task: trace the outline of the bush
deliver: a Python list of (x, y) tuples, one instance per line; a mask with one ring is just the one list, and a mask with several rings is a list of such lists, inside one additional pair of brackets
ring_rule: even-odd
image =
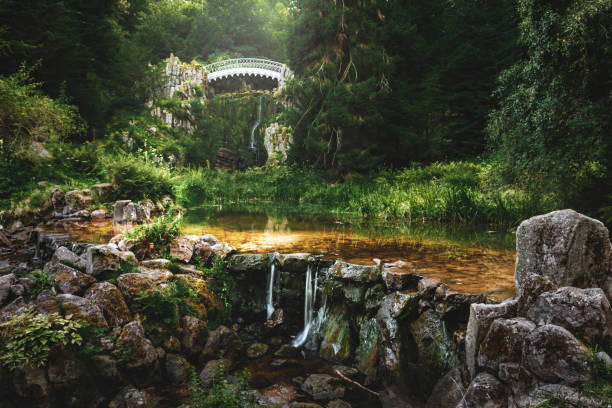
[(132, 155), (125, 155), (107, 159), (105, 164), (110, 174), (112, 183), (114, 188), (114, 194), (116, 199), (129, 199), (134, 201), (138, 201), (147, 198), (156, 201), (167, 195), (172, 196), (172, 183), (170, 170), (167, 168), (154, 163), (147, 162)]
[(0, 338), (2, 342), (2, 351), (0, 355), (0, 361), (2, 365), (10, 370), (27, 367), (44, 367), (47, 363), (50, 351), (56, 347), (80, 346), (83, 340), (78, 331), (84, 326), (83, 322), (65, 319), (57, 314), (43, 315), (31, 309), (27, 312), (14, 317), (7, 322), (0, 325)]
[(165, 213), (154, 219), (152, 223), (136, 226), (132, 232), (128, 233), (126, 237), (130, 239), (134, 239), (137, 243), (153, 244), (155, 253), (169, 256), (169, 246), (172, 241), (180, 235), (181, 230), (180, 226), (181, 212), (173, 208), (169, 208)]
[(160, 322), (178, 329), (180, 318), (185, 315), (193, 315), (199, 317), (195, 309), (185, 300), (190, 300), (196, 302), (199, 300), (196, 292), (190, 287), (188, 283), (182, 280), (178, 280), (169, 283), (164, 288), (157, 290), (151, 290), (143, 293), (134, 299), (134, 307), (146, 316), (146, 320), (153, 322)]
[(191, 384), (192, 396), (191, 408), (239, 408), (255, 406), (256, 400), (248, 384), (250, 376), (249, 372), (245, 369), (242, 373), (229, 377), (225, 366), (222, 362), (215, 369), (212, 376), (212, 385), (210, 389), (204, 389), (198, 376), (195, 370), (192, 370), (192, 380)]
[(33, 270), (28, 276), (32, 281), (32, 286), (30, 287), (29, 294), (29, 298), (36, 298), (43, 290), (50, 289), (54, 288), (54, 282), (52, 277), (40, 270)]

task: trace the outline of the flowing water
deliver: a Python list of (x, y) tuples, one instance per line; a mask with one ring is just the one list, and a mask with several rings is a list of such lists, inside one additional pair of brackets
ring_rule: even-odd
[(267, 300), (266, 304), (267, 310), (267, 318), (269, 319), (275, 311), (273, 296), (274, 290), (275, 274), (276, 264), (273, 259), (270, 268), (269, 279), (267, 293)]
[[(374, 257), (386, 262), (401, 260), (412, 263), (420, 275), (440, 277), (454, 290), (476, 293), (488, 293), (500, 300), (514, 296), (515, 237), (512, 233), (493, 231), (477, 227), (454, 227), (416, 223), (353, 220), (349, 221), (334, 218), (300, 214), (267, 208), (227, 208), (211, 207), (189, 211), (185, 216), (183, 229), (185, 234), (199, 234), (210, 233), (236, 247), (238, 251), (245, 253), (281, 253), (304, 252), (323, 255), (327, 258), (341, 258), (348, 262), (363, 264), (373, 264)], [(109, 223), (70, 226), (66, 230), (53, 230), (57, 232), (68, 232), (77, 240), (91, 242), (107, 242), (115, 233), (122, 232), (121, 228), (114, 227)]]

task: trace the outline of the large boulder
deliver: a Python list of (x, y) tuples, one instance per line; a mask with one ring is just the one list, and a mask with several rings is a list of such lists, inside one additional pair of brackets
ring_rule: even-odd
[(522, 222), (517, 230), (516, 237), (516, 244), (517, 252), (515, 278), (518, 294), (525, 278), (532, 273), (538, 274), (546, 277), (559, 286), (571, 286), (583, 288), (598, 287), (604, 287), (610, 268), (610, 255), (611, 247), (608, 230), (600, 221), (587, 217), (572, 210), (561, 210), (534, 217)]
[(83, 291), (96, 282), (95, 278), (69, 266), (67, 266), (61, 263), (54, 263), (51, 261), (44, 266), (44, 272), (51, 276), (53, 279), (59, 292), (66, 294), (81, 294)]
[(481, 343), (484, 339), (492, 322), (498, 318), (511, 318), (516, 316), (518, 302), (514, 299), (497, 304), (472, 304), (470, 307), (470, 314), (465, 339), (466, 357), (466, 364), (472, 379), (476, 374), (476, 360), (478, 351)]
[(122, 389), (111, 401), (108, 406), (108, 408), (154, 408), (158, 406), (157, 399), (146, 390), (139, 390), (130, 385)]
[(15, 274), (11, 273), (6, 275), (0, 276), (0, 307), (7, 301), (8, 301), (11, 293), (11, 286), (15, 285), (17, 280)]
[(143, 386), (150, 385), (158, 374), (158, 355), (156, 350), (149, 339), (145, 337), (144, 329), (140, 321), (136, 320), (125, 325), (122, 330), (120, 335), (117, 340), (117, 347), (121, 348), (125, 350), (130, 350), (126, 357), (125, 364), (134, 381)]
[(527, 317), (539, 325), (552, 324), (563, 327), (587, 341), (591, 341), (612, 336), (612, 308), (603, 290), (599, 288), (583, 289), (572, 287), (562, 287), (556, 291), (541, 294), (528, 310)]
[(488, 369), (496, 373), (500, 363), (509, 362), (519, 363), (521, 361), (524, 341), (525, 337), (537, 326), (532, 322), (523, 318), (514, 318), (512, 319), (497, 319), (492, 323), (488, 332), (481, 345), (477, 360), (479, 367)]
[(264, 254), (239, 254), (232, 256), (228, 268), (232, 272), (237, 273), (254, 272), (252, 273), (258, 272), (262, 273), (267, 271), (269, 268), (270, 261), (268, 256)]
[(70, 316), (75, 320), (84, 320), (94, 327), (107, 327), (107, 323), (100, 308), (87, 299), (69, 294), (61, 294), (56, 297), (57, 302), (61, 305), (61, 310), (63, 310), (66, 317)]
[(366, 283), (375, 282), (381, 279), (381, 269), (380, 265), (361, 265), (353, 264), (338, 260), (334, 264), (329, 271), (329, 276), (336, 279), (358, 282), (359, 283)]
[(119, 200), (114, 203), (113, 210), (113, 223), (120, 224), (131, 224), (137, 222), (137, 217), (136, 208), (134, 204), (129, 200)]
[(165, 360), (164, 366), (167, 377), (171, 384), (185, 384), (189, 381), (192, 367), (190, 363), (183, 357), (179, 355), (175, 354), (167, 354)]
[(148, 277), (141, 273), (129, 273), (121, 275), (117, 279), (117, 283), (120, 290), (124, 297), (130, 301), (134, 298), (141, 295), (142, 293), (154, 288), (154, 284), (152, 279)]
[(182, 329), (181, 338), (181, 344), (185, 352), (189, 355), (194, 355), (201, 352), (205, 344), (206, 336), (205, 331), (206, 325), (203, 321), (192, 316), (187, 315), (181, 318), (180, 323)]
[(292, 254), (281, 254), (276, 257), (278, 261), (281, 270), (288, 272), (298, 273), (302, 273), (306, 271), (308, 265), (310, 254), (306, 253), (296, 253)]
[(242, 348), (242, 344), (239, 337), (234, 330), (222, 325), (210, 332), (203, 350), (199, 358), (202, 363), (218, 357), (221, 350), (225, 350), (225, 356), (231, 358), (237, 354)]
[(458, 367), (451, 370), (438, 381), (434, 387), (428, 400), (427, 401), (426, 408), (455, 408), (466, 393), (469, 382), (468, 377), (469, 375), (463, 367)]
[(421, 277), (422, 276), (417, 275), (416, 267), (411, 263), (400, 261), (392, 263), (383, 263), (381, 275), (384, 282), (388, 290), (402, 290), (411, 287), (416, 288)]
[(462, 400), (457, 406), (457, 408), (507, 408), (507, 395), (503, 385), (496, 377), (488, 373), (483, 372), (477, 375), (470, 384)]
[(99, 282), (91, 286), (86, 292), (84, 297), (101, 309), (108, 323), (113, 327), (122, 325), (130, 321), (131, 315), (126, 303), (119, 289), (114, 285), (108, 282)]
[(72, 214), (78, 211), (84, 210), (92, 203), (92, 198), (84, 191), (73, 190), (66, 193), (64, 198), (65, 202), (65, 206), (63, 210), (63, 214), (66, 215)]
[(70, 265), (70, 264), (84, 268), (85, 264), (81, 258), (75, 253), (64, 246), (59, 246), (55, 251), (51, 259), (51, 264), (63, 263)]
[(301, 389), (315, 400), (331, 400), (344, 397), (345, 389), (341, 379), (325, 374), (311, 374), (304, 382), (301, 387)]
[(171, 242), (170, 247), (170, 257), (188, 263), (193, 256), (194, 250), (195, 245), (197, 241), (192, 238), (194, 237), (184, 236), (180, 236)]
[(136, 266), (138, 262), (134, 254), (130, 251), (121, 251), (115, 246), (110, 244), (108, 245), (99, 245), (88, 247), (86, 254), (86, 272), (91, 275), (96, 276), (106, 273), (119, 271), (124, 263), (131, 263)]
[(559, 326), (549, 324), (534, 329), (525, 339), (522, 359), (524, 365), (541, 380), (554, 383), (559, 382), (570, 384), (578, 384), (586, 382), (590, 379), (588, 363), (590, 353), (587, 347), (573, 336), (570, 332)]
[(525, 317), (529, 308), (542, 293), (553, 291), (559, 288), (549, 279), (541, 275), (533, 274), (528, 274), (524, 278), (518, 294), (518, 308), (517, 312), (518, 316)]

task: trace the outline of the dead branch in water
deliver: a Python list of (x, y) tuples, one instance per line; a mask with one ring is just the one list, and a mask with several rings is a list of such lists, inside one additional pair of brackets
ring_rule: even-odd
[(336, 369), (335, 372), (342, 378), (346, 381), (353, 384), (370, 393), (378, 397), (379, 393), (372, 390), (355, 381), (350, 379), (343, 375), (340, 371)]

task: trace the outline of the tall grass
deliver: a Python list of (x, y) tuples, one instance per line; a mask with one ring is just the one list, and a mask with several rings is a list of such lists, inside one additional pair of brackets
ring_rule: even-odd
[(458, 223), (476, 223), (512, 227), (530, 216), (555, 209), (559, 205), (552, 197), (536, 198), (514, 188), (494, 186), (488, 181), (490, 166), (466, 162), (435, 163), (429, 166), (416, 166), (400, 170), (386, 170), (367, 175), (354, 175), (342, 181), (329, 181), (324, 172), (314, 169), (288, 166), (253, 168), (241, 173), (232, 174), (202, 169), (186, 171), (176, 179), (175, 194), (180, 204), (189, 207), (211, 204), (239, 204), (270, 201), (301, 206), (311, 205), (320, 206), (321, 212), (342, 213), (365, 217)]

